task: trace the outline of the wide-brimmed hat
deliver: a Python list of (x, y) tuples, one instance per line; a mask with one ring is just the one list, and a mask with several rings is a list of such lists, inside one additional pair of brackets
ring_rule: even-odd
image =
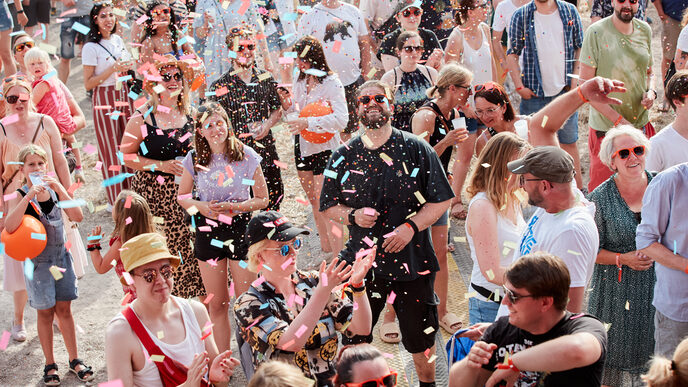
[[(163, 56), (156, 56), (156, 59), (153, 63), (153, 68), (158, 72), (163, 68), (171, 66), (176, 66), (181, 72), (185, 83), (189, 88), (195, 77), (195, 72), (191, 65), (190, 60), (177, 60), (171, 53)], [(159, 82), (146, 78), (143, 87), (146, 92), (150, 94), (156, 93), (153, 89)], [(160, 74), (153, 74), (154, 76), (158, 76)]]
[(166, 240), (161, 234), (155, 233), (144, 233), (130, 239), (122, 245), (120, 256), (125, 271), (130, 272), (134, 269), (154, 261), (165, 259), (169, 260), (172, 267), (177, 268), (182, 260), (177, 256), (171, 254), (167, 247)]

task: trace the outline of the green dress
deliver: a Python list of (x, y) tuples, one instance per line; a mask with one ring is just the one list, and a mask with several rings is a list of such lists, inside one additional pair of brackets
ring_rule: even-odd
[[(636, 375), (646, 371), (646, 364), (653, 352), (654, 346), (654, 315), (655, 309), (652, 305), (655, 280), (654, 266), (644, 271), (636, 271), (626, 266), (622, 269), (622, 281), (618, 282), (618, 268), (614, 265), (604, 265), (596, 264), (591, 281), (591, 291), (588, 308), (589, 313), (597, 317), (603, 322), (611, 325), (608, 330), (608, 343), (605, 367), (604, 384), (619, 386), (622, 384), (607, 378), (617, 379), (612, 375), (621, 375), (621, 370)], [(614, 175), (597, 187), (587, 198), (596, 204), (595, 220), (598, 228), (601, 249), (619, 253), (625, 253), (636, 250), (635, 237), (640, 216), (629, 208), (621, 196), (614, 179)], [(649, 183), (655, 173), (646, 172)]]

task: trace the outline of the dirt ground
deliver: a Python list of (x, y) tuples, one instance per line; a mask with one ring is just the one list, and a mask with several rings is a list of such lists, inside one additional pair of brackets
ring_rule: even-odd
[[(107, 381), (104, 353), (104, 337), (106, 324), (119, 311), (122, 292), (114, 272), (99, 276), (90, 265), (86, 274), (79, 282), (79, 299), (74, 302), (72, 309), (78, 328), (79, 357), (94, 368), (97, 383)], [(36, 311), (27, 306), (25, 322), (28, 335), (27, 341), (23, 343), (10, 342), (6, 350), (0, 352), (0, 386), (42, 385), (41, 377), (44, 361), (36, 331)], [(291, 139), (285, 131), (275, 133), (281, 160), (288, 163), (289, 167), (283, 174), (286, 191), (281, 210), (299, 224), (306, 223), (311, 208), (298, 203), (295, 199), (304, 195), (295, 172), (292, 150)], [(88, 184), (78, 190), (76, 196), (92, 202), (96, 208), (106, 204), (104, 190), (100, 185), (102, 178), (100, 172), (93, 170), (97, 160), (96, 155), (82, 153), (83, 164)], [(86, 95), (83, 85), (81, 61), (77, 58), (73, 62), (68, 86), (79, 102), (89, 121), (92, 115), (91, 104)], [(68, 357), (61, 336), (58, 332), (54, 339), (55, 357), (59, 367), (63, 386), (79, 385), (76, 378), (68, 372)], [(111, 232), (113, 225), (109, 212), (102, 210), (92, 213), (85, 209), (85, 220), (79, 225), (83, 239), (95, 225), (101, 225), (105, 233)], [(661, 32), (658, 18), (654, 8), (650, 6), (647, 13), (653, 20), (653, 53), (655, 60), (655, 74), (660, 74), (661, 47), (660, 42)], [(588, 106), (580, 110), (579, 130), (580, 134), (579, 146), (584, 171), (588, 166), (587, 145), (587, 126)], [(5, 311), (0, 318), (0, 331), (10, 330), (13, 313), (12, 295), (3, 291), (0, 295), (0, 309)], [(656, 105), (651, 111), (651, 119), (656, 128), (661, 129), (673, 120), (673, 114), (659, 112)], [(76, 135), (81, 144), (96, 144), (93, 126), (89, 126)], [(59, 25), (51, 24), (49, 43), (59, 46)], [(589, 24), (589, 10), (583, 12), (584, 25)], [(661, 77), (657, 77), (658, 93), (662, 96)], [(459, 224), (455, 235), (463, 235), (463, 225)], [(238, 378), (233, 385), (245, 385), (245, 379)], [(320, 254), (314, 252), (310, 258), (311, 262)]]

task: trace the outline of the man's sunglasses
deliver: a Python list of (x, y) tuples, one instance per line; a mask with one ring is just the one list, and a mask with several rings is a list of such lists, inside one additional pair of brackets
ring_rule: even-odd
[(166, 280), (171, 278), (174, 274), (174, 269), (169, 265), (165, 265), (158, 270), (154, 269), (147, 269), (143, 271), (139, 274), (132, 274), (132, 275), (141, 277), (148, 283), (152, 283), (156, 280), (158, 273)]
[(152, 14), (154, 15), (158, 15), (158, 16), (163, 14), (165, 15), (169, 15), (171, 11), (170, 8), (165, 8), (161, 9), (158, 9), (152, 10)]
[(518, 295), (509, 289), (504, 285), (502, 285), (503, 289), (505, 293), (505, 298), (512, 304), (516, 304), (520, 299), (527, 298), (534, 298), (537, 296), (533, 295)]
[(412, 15), (416, 17), (419, 17), (422, 13), (422, 11), (420, 9), (416, 8), (412, 10), (411, 9), (407, 9), (403, 11), (402, 12), (402, 16), (406, 18), (410, 17)]
[(177, 72), (176, 72), (172, 74), (167, 73), (165, 74), (161, 74), (161, 77), (164, 82), (168, 82), (172, 80), (174, 78), (175, 81), (180, 81), (183, 79), (183, 75), (181, 73)]
[[(629, 3), (632, 4), (637, 4), (639, 0), (629, 0)], [(626, 0), (617, 0), (619, 4), (621, 4), (625, 3)]]
[(26, 42), (18, 44), (15, 46), (14, 51), (16, 53), (23, 51), (25, 50), (23, 49), (30, 49), (34, 47), (35, 45), (34, 43), (29, 41), (30, 42)]
[(638, 157), (644, 155), (645, 151), (645, 147), (644, 145), (640, 145), (632, 148), (628, 148), (620, 149), (615, 152), (612, 157), (612, 159), (616, 157), (618, 155), (620, 159), (624, 160), (628, 158), (629, 157), (631, 152), (632, 152)]
[(397, 372), (391, 372), (391, 373), (380, 378), (368, 380), (360, 383), (345, 383), (345, 386), (350, 387), (392, 387), (396, 386), (397, 380)]
[(272, 249), (267, 249), (270, 250), (279, 250), (281, 257), (286, 257), (289, 253), (289, 251), (292, 247), (295, 252), (299, 250), (302, 246), (302, 242), (301, 239), (295, 239), (293, 243), (291, 245), (287, 244), (284, 245), (277, 249), (278, 248)]
[(379, 104), (384, 104), (387, 100), (386, 96), (381, 94), (376, 94), (378, 95), (363, 95), (359, 97), (358, 98), (359, 103), (365, 105), (369, 104), (371, 100), (375, 100), (374, 101)]
[(25, 102), (28, 101), (28, 98), (21, 98), (20, 95), (9, 95), (11, 96), (6, 96), (5, 100), (6, 98), (7, 103), (11, 104), (15, 104), (19, 101)]
[(239, 44), (236, 51), (239, 52), (243, 52), (244, 50), (253, 51), (255, 50), (256, 46), (255, 44)]
[(402, 48), (405, 52), (409, 53), (416, 52), (421, 52), (425, 49), (424, 48), (423, 46), (405, 46)]

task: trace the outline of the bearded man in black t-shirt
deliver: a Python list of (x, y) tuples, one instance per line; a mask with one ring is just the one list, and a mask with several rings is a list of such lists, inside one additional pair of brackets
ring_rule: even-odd
[(570, 280), (569, 272), (563, 260), (547, 253), (537, 252), (525, 256), (510, 265), (505, 274), (504, 290), (505, 294), (503, 302), (509, 309), (509, 316), (501, 317), (491, 324), (476, 324), (466, 335), (484, 332), (465, 358), (452, 366), (450, 373), (450, 387), (469, 386), (496, 386), (506, 382), (506, 386), (597, 387), (601, 385), (604, 362), (606, 357), (607, 337), (606, 330), (602, 323), (593, 316), (582, 314), (574, 315), (566, 310)]
[[(376, 267), (369, 271), (365, 281), (373, 317), (371, 330), (387, 302), (392, 304), (398, 316), (402, 342), (413, 357), (421, 387), (435, 386), (435, 364), (427, 360), (435, 351), (435, 335), (438, 328), (437, 297), (434, 292), (434, 279), (439, 265), (432, 246), (429, 227), (447, 210), (453, 193), (437, 154), (429, 144), (416, 136), (393, 128), (390, 123), (393, 101), (393, 94), (389, 85), (378, 81), (368, 81), (358, 89), (358, 117), (365, 131), (334, 152), (324, 172), (325, 177), (320, 202), (320, 209), (332, 220), (349, 225), (350, 237), (339, 257), (353, 264), (357, 256), (377, 245)], [(343, 338), (343, 344), (372, 342), (372, 335)], [(353, 289), (362, 288), (365, 284), (352, 284)]]

